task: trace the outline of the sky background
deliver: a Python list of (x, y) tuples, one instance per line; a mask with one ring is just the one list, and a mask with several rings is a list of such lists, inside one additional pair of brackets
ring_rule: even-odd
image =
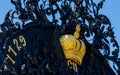
[[(120, 0), (106, 0), (104, 3), (103, 7), (101, 11), (101, 13), (105, 15), (110, 19), (112, 26), (113, 27), (114, 27), (113, 31), (115, 32), (116, 39), (118, 42), (120, 46), (120, 37), (119, 39), (120, 33)], [(6, 13), (7, 13), (8, 10), (13, 9), (14, 9), (14, 4), (13, 6), (10, 2), (10, 0), (0, 0), (0, 24), (2, 24)], [(94, 1), (99, 1), (97, 0), (96, 0)]]
[[(120, 37), (119, 39), (120, 35), (120, 0), (106, 0), (104, 3), (103, 7), (101, 11), (101, 13), (105, 15), (109, 18), (112, 25), (112, 27), (114, 27), (113, 31), (115, 32), (116, 40), (118, 41), (119, 47), (120, 45)], [(4, 20), (4, 18), (6, 14), (10, 9), (14, 9), (14, 7), (10, 2), (10, 0), (0, 0), (0, 24), (2, 24)], [(94, 1), (98, 1), (100, 0), (96, 0)]]
[(102, 12), (104, 13), (102, 14), (108, 15), (106, 16), (110, 19), (112, 26), (113, 28), (114, 26), (113, 32), (114, 30), (115, 34), (117, 40), (119, 44), (120, 47), (120, 37), (119, 39), (120, 35), (120, 0), (106, 0), (103, 6)]

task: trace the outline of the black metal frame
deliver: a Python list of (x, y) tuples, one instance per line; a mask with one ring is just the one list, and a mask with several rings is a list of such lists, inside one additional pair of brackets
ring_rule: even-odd
[[(114, 34), (113, 29), (109, 20), (105, 15), (99, 13), (99, 11), (102, 7), (105, 0), (101, 0), (98, 4), (96, 3), (92, 0), (11, 0), (11, 2), (14, 6), (15, 4), (15, 10), (10, 10), (7, 14), (4, 21), (0, 26), (2, 30), (2, 33), (0, 33), (0, 43), (1, 57), (5, 57), (4, 56), (3, 46), (6, 42), (4, 41), (11, 35), (14, 33), (16, 33), (25, 29), (27, 25), (28, 27), (29, 25), (29, 23), (36, 23), (40, 25), (42, 27), (55, 27), (56, 33), (54, 36), (58, 39), (60, 35), (67, 33), (73, 33), (74, 29), (77, 24), (79, 24), (82, 30), (81, 31), (81, 37), (80, 39), (84, 40), (88, 48), (86, 49), (90, 50), (88, 54), (93, 53), (94, 56), (98, 56), (98, 57), (101, 61), (104, 60), (106, 61), (101, 63), (106, 64), (107, 64), (107, 60), (109, 60), (113, 62), (113, 67), (119, 75), (120, 73), (120, 58), (118, 58), (119, 48), (119, 46), (115, 38)], [(91, 41), (87, 39), (91, 37), (91, 36), (94, 37), (90, 39), (92, 39), (92, 43), (89, 42)], [(114, 50), (112, 50), (111, 51), (110, 46), (113, 46)], [(88, 59), (89, 59), (89, 55), (85, 58)], [(89, 61), (93, 61), (91, 57)], [(57, 16), (55, 15), (59, 15), (59, 19)], [(89, 64), (87, 67), (91, 67)], [(1, 58), (1, 60), (5, 60), (2, 58)], [(51, 16), (51, 18), (47, 17), (50, 16)], [(98, 61), (96, 58), (96, 62)], [(19, 21), (14, 21), (17, 20)]]

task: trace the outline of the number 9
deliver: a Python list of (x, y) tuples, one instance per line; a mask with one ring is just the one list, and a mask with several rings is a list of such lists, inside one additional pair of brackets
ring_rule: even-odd
[(26, 46), (26, 42), (24, 37), (23, 36), (19, 36), (19, 39), (22, 44), (23, 42), (23, 46)]

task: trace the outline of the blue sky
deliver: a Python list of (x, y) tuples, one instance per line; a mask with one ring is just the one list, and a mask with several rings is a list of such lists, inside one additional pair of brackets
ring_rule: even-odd
[[(114, 26), (114, 29), (113, 29), (115, 33), (116, 38), (120, 46), (120, 40), (119, 35), (120, 37), (120, 31), (119, 33), (120, 29), (120, 7), (119, 9), (120, 5), (120, 0), (107, 0), (104, 2), (103, 9), (102, 8), (101, 13), (107, 15), (107, 16), (110, 20), (113, 28)], [(8, 10), (13, 9), (14, 9), (14, 7), (10, 2), (10, 0), (0, 0), (0, 24), (3, 22), (5, 15), (6, 14)]]
[(119, 35), (120, 37), (120, 31), (119, 33), (120, 29), (120, 7), (119, 9), (120, 5), (120, 0), (106, 0), (104, 4), (104, 6), (102, 10), (103, 14), (107, 15), (107, 16), (110, 20), (113, 28), (114, 26), (114, 29), (113, 29), (115, 33), (116, 38), (119, 44), (120, 47), (120, 40)]

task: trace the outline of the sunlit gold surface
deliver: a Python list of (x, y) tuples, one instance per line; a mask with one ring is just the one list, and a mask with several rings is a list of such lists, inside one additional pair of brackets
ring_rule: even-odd
[(80, 65), (82, 64), (83, 57), (85, 56), (86, 48), (84, 42), (82, 40), (78, 40), (79, 36), (80, 26), (76, 26), (76, 30), (73, 37), (73, 35), (67, 35), (67, 34), (60, 37), (60, 41), (64, 54), (66, 59), (71, 60), (76, 63)]

